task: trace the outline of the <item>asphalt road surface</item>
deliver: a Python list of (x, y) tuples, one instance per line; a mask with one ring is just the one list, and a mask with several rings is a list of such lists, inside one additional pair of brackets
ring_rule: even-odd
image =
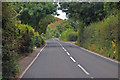
[(68, 42), (61, 41), (56, 38), (46, 40), (47, 44), (41, 52), (37, 59), (36, 60), (32, 65), (26, 72), (23, 76), (23, 78), (118, 78), (118, 63), (114, 62), (99, 56), (85, 50), (84, 50), (77, 46), (72, 43)]

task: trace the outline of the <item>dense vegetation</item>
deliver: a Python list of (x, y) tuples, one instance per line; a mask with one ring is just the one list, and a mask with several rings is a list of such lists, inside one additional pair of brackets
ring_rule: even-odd
[(44, 34), (42, 34), (43, 39), (46, 40), (52, 38), (56, 38), (54, 37), (59, 38), (60, 34), (59, 30), (57, 28), (58, 24), (59, 25), (63, 22), (65, 21), (61, 19), (55, 17), (55, 22), (52, 23), (48, 25), (48, 27), (46, 29), (46, 33)]
[(34, 47), (42, 47), (45, 43), (44, 39), (41, 36), (42, 33), (46, 33), (46, 29), (49, 23), (53, 22), (57, 20), (52, 16), (51, 15), (52, 13), (55, 14), (56, 8), (56, 4), (50, 3), (2, 3), (2, 33), (3, 31), (2, 38), (2, 62), (3, 60), (2, 67), (3, 65), (2, 69), (3, 73), (2, 74), (3, 80), (8, 80), (11, 78), (15, 77), (16, 74), (19, 70), (18, 71), (19, 67), (17, 65), (17, 61), (20, 56), (26, 56), (34, 50)]
[(118, 57), (118, 26), (119, 28), (118, 21), (118, 15), (112, 15), (110, 16), (102, 21), (101, 21), (97, 23), (93, 23), (84, 29), (82, 41), (82, 46), (88, 49), (96, 52), (105, 56), (110, 57), (114, 59), (118, 59), (116, 60), (120, 59)]
[[(45, 42), (44, 40), (45, 40), (56, 37), (62, 40), (67, 41), (74, 41), (79, 45), (85, 48), (96, 52), (105, 56), (110, 57), (114, 59), (120, 60), (119, 58), (120, 54), (119, 45), (120, 37), (119, 24), (120, 26), (119, 21), (118, 19), (120, 15), (119, 10), (120, 6), (120, 3), (105, 3), (107, 2), (96, 3), (90, 2), (92, 3), (60, 3), (61, 7), (59, 8), (61, 9), (68, 14), (66, 15), (70, 18), (68, 20), (60, 21), (50, 15), (58, 14), (56, 12), (57, 7), (56, 3), (44, 3), (46, 2), (38, 3), (22, 3), (18, 2), (20, 3), (2, 3), (2, 47), (2, 59), (3, 61), (2, 66), (3, 74), (2, 72), (3, 80), (5, 80), (14, 77), (18, 71), (19, 67), (17, 65), (17, 60), (21, 55), (26, 56), (30, 54), (34, 49), (34, 47), (40, 47), (44, 46)], [(53, 23), (52, 27), (48, 24)]]
[[(119, 5), (120, 3), (112, 3), (108, 2), (94, 3), (95, 2), (87, 3), (73, 3), (68, 2), (64, 3), (60, 3), (61, 7), (59, 8), (63, 11), (66, 12), (69, 18), (64, 24), (64, 22), (58, 26), (57, 25), (57, 30), (59, 31), (61, 35), (60, 39), (62, 40), (66, 40), (71, 41), (75, 35), (72, 31), (75, 31), (75, 33), (78, 33), (76, 38), (78, 39), (74, 41), (78, 42), (76, 43), (79, 45), (85, 48), (96, 52), (105, 56), (110, 57), (114, 59), (120, 60), (119, 55), (119, 41), (120, 39), (118, 35), (119, 35), (118, 26), (119, 28), (118, 16), (120, 15), (119, 11), (120, 5)], [(69, 33), (69, 29), (73, 29), (70, 31)], [(69, 37), (70, 39), (66, 39)], [(70, 36), (67, 36), (68, 35)]]
[(16, 46), (14, 38), (15, 39), (16, 39), (15, 30), (15, 24), (14, 26), (15, 21), (12, 19), (13, 15), (12, 14), (8, 14), (10, 11), (12, 9), (7, 6), (9, 5), (5, 3), (3, 4), (2, 5), (2, 11), (3, 9), (2, 14), (2, 47), (3, 45), (2, 50), (2, 74), (3, 78), (11, 78), (13, 75), (14, 77), (17, 70), (16, 67), (16, 59), (17, 53), (15, 51), (15, 44)]
[(34, 31), (37, 31), (41, 34), (46, 32), (46, 28), (49, 23), (50, 25), (50, 23), (55, 21), (55, 19), (49, 14), (56, 14), (57, 5), (55, 3), (53, 4), (52, 2), (46, 3), (45, 2), (37, 3), (38, 2), (33, 3), (29, 2), (25, 3), (20, 2), (18, 3), (12, 3), (12, 9), (13, 7), (16, 12), (20, 12), (20, 10), (22, 10), (19, 16), (18, 17), (20, 21), (24, 24), (27, 24), (31, 26), (36, 30)]

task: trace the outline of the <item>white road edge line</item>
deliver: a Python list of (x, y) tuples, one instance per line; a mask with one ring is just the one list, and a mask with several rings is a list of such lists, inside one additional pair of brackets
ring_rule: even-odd
[(71, 45), (74, 45), (80, 48), (81, 49), (85, 50), (86, 51), (94, 54), (98, 56), (108, 60), (116, 63), (120, 63), (119, 61), (106, 57), (97, 53), (84, 48), (76, 45), (74, 43)]
[(82, 69), (88, 76), (90, 74), (79, 64), (78, 63), (78, 67)]
[(71, 55), (69, 54), (71, 53), (67, 52), (66, 51), (67, 55)]
[(108, 60), (116, 63), (120, 63), (118, 61), (111, 59), (99, 54), (91, 51), (81, 47), (80, 48), (86, 51), (94, 54), (98, 56)]
[(23, 76), (31, 66), (35, 61), (38, 57), (43, 49), (44, 49), (47, 44), (40, 50), (40, 51), (37, 55), (33, 60), (24, 71), (19, 77), (20, 80)]
[(69, 58), (74, 62), (76, 62), (74, 58), (72, 57)]

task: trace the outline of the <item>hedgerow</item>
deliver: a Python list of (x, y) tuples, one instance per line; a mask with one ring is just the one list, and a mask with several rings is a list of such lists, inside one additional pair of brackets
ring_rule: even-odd
[(112, 57), (111, 58), (119, 60), (118, 55), (119, 54), (118, 51), (118, 41), (119, 43), (118, 38), (118, 26), (119, 28), (118, 21), (118, 15), (112, 15), (110, 16), (102, 21), (101, 21), (97, 23), (93, 23), (89, 26), (88, 26), (84, 29), (83, 36), (83, 43), (81, 43), (82, 46), (88, 49), (93, 51), (98, 52), (98, 53), (108, 57)]
[(35, 39), (34, 43), (36, 47), (40, 47), (44, 45), (45, 43), (41, 36), (40, 36), (38, 32), (35, 32), (34, 35), (34, 39)]
[(17, 32), (16, 30), (17, 34), (17, 39), (18, 49), (17, 53), (19, 54), (23, 54), (21, 53), (28, 55), (29, 52), (30, 54), (33, 50), (34, 46), (34, 30), (31, 26), (23, 24), (16, 24)]
[(19, 67), (16, 65), (18, 64), (17, 61), (19, 57), (19, 55), (23, 54), (25, 56), (32, 52), (35, 46), (37, 47), (41, 47), (45, 43), (44, 41), (38, 33), (39, 32), (35, 32), (33, 28), (31, 26), (23, 24), (17, 23), (14, 12), (9, 3), (2, 3), (2, 11), (3, 9), (2, 14), (3, 14), (2, 17), (2, 80), (11, 80), (9, 79), (14, 78), (19, 70), (18, 71)]
[(67, 34), (67, 40), (70, 41), (77, 41), (78, 35), (78, 33), (76, 32), (71, 32)]
[[(8, 5), (10, 4), (6, 3), (2, 3), (2, 78), (3, 80), (7, 80), (15, 76), (17, 71), (16, 64), (17, 66), (16, 58), (17, 54), (15, 50), (16, 48), (15, 46), (17, 45), (15, 39), (16, 39), (16, 35), (15, 31), (16, 29), (15, 24), (14, 26), (15, 20), (13, 19), (13, 15), (14, 16), (12, 11), (10, 7)], [(12, 14), (7, 14), (10, 13)]]
[[(68, 41), (76, 41), (77, 39), (77, 34), (78, 36), (77, 32), (76, 32), (72, 29), (67, 29), (67, 30), (62, 32), (60, 38), (61, 40)], [(73, 40), (73, 38), (74, 38), (74, 39)]]

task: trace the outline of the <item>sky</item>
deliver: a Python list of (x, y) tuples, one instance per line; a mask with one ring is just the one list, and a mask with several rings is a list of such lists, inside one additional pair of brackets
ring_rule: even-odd
[(64, 12), (61, 11), (63, 10), (57, 10), (57, 13), (61, 15), (57, 16), (58, 15), (54, 16), (64, 20), (65, 19), (69, 19), (66, 17), (66, 13)]
[[(64, 12), (61, 11), (63, 10), (57, 10), (57, 13), (61, 15), (58, 16), (56, 15), (54, 16), (64, 20), (65, 19), (69, 19), (66, 17), (66, 13)], [(60, 7), (59, 2), (57, 3), (58, 5), (58, 7)]]

